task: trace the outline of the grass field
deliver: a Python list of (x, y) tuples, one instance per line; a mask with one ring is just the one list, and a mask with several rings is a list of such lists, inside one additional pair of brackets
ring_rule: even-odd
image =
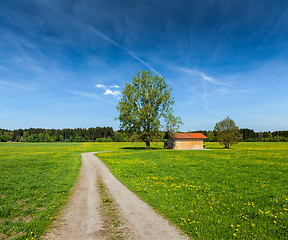
[[(81, 152), (104, 151), (121, 148), (122, 144), (114, 143), (110, 144), (102, 143), (0, 143), (0, 239), (12, 238), (15, 239), (39, 239), (46, 229), (50, 227), (52, 223), (59, 211), (66, 203), (71, 193), (71, 189), (79, 176), (81, 163)], [(131, 143), (126, 145), (130, 147)]]
[(0, 216), (1, 222), (0, 229), (0, 239), (8, 237), (14, 237), (18, 239), (38, 239), (44, 231), (50, 224), (61, 207), (66, 203), (72, 187), (79, 173), (79, 168), (81, 164), (81, 160), (79, 144), (62, 145), (58, 144), (0, 143), (0, 150)]
[(191, 238), (208, 239), (284, 239), (288, 238), (288, 143), (241, 143), (229, 150), (223, 149), (216, 143), (207, 143), (207, 148), (213, 149), (209, 151), (183, 151), (155, 149), (149, 151), (137, 147), (124, 149), (113, 152), (97, 154), (109, 167), (112, 172), (126, 185), (139, 196), (185, 231)]
[(191, 238), (208, 239), (286, 239), (288, 235), (288, 143), (241, 143), (229, 150), (224, 150), (218, 143), (206, 143), (208, 151), (188, 151), (166, 150), (162, 149), (164, 143), (152, 144), (152, 150), (145, 150), (145, 144), (121, 143), (0, 143), (0, 238), (13, 237), (17, 239), (38, 239), (51, 224), (71, 194), (71, 189), (77, 179), (81, 162), (81, 152), (100, 151), (112, 151), (97, 154), (109, 167), (112, 172), (126, 185), (139, 196), (185, 231)]

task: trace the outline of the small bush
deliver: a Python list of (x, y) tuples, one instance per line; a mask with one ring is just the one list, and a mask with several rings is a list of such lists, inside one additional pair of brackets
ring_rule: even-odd
[(98, 138), (97, 137), (96, 142), (113, 142), (113, 139), (109, 138)]

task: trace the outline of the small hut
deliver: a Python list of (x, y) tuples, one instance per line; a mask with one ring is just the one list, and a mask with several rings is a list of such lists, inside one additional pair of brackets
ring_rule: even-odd
[(207, 137), (201, 133), (177, 133), (172, 136), (169, 136), (167, 139), (166, 148), (171, 149), (203, 149), (204, 147), (204, 139), (207, 139)]

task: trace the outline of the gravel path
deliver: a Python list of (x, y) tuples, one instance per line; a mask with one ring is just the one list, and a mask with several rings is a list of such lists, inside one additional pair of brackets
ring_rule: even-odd
[[(92, 153), (82, 153), (82, 166), (80, 180), (70, 202), (62, 215), (63, 217), (49, 233), (45, 235), (45, 239), (67, 239), (72, 240), (87, 239), (141, 239), (149, 240), (155, 239), (160, 240), (177, 239), (190, 239), (182, 233), (160, 215), (155, 212), (151, 207), (140, 199), (126, 187), (115, 178), (104, 164)], [(113, 203), (108, 210), (103, 201), (103, 188), (105, 189), (104, 194), (108, 194), (109, 198)], [(113, 225), (109, 224), (108, 218), (112, 218)], [(117, 215), (117, 221), (114, 219)]]

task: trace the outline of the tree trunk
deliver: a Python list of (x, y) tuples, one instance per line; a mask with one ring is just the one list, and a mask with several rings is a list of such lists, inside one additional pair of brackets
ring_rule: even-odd
[(229, 149), (230, 148), (230, 144), (228, 143), (223, 144), (225, 145), (225, 148)]
[(147, 141), (146, 144), (146, 149), (150, 149), (150, 141)]

